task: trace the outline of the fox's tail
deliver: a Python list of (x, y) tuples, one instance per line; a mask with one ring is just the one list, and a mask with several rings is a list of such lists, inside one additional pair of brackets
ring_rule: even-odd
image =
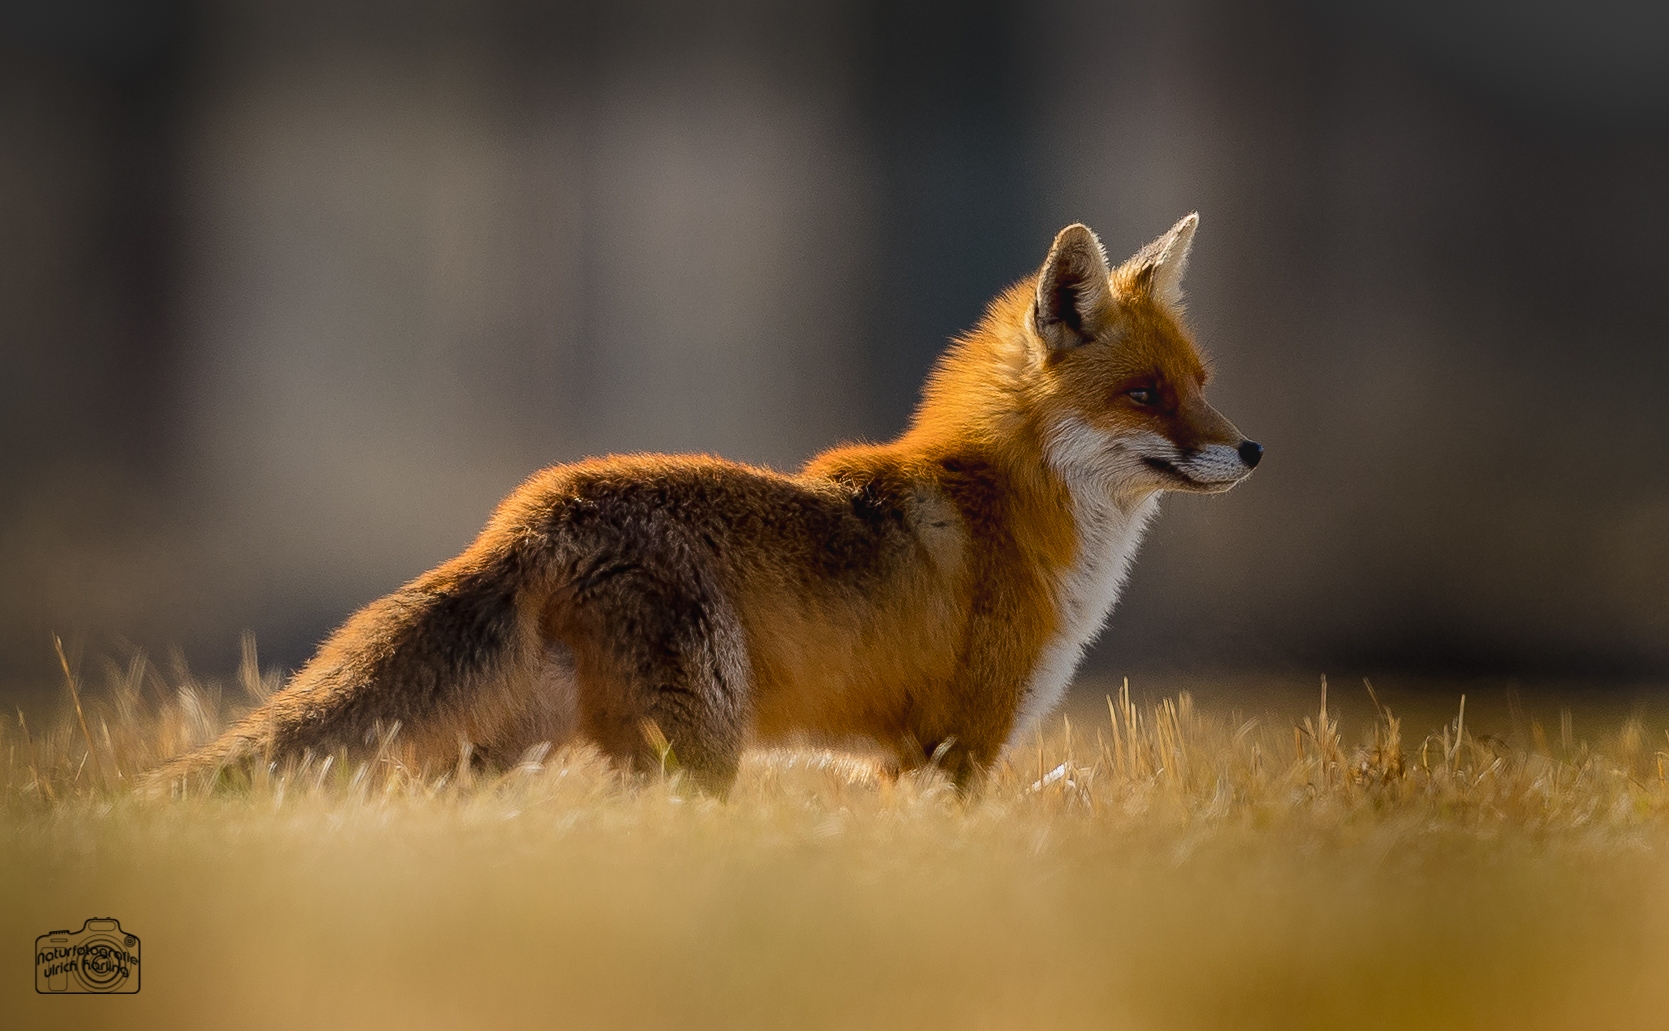
[(512, 552), (496, 562), (452, 562), (360, 610), (329, 638), (284, 689), (213, 742), (163, 765), (148, 777), (152, 791), (168, 791), (253, 761), (282, 762), (313, 752), (372, 753), (398, 729), (402, 745), (425, 757), (455, 753), (460, 740), (481, 741), (496, 729), (481, 723), (510, 715), (482, 695), (526, 676), (536, 676), (543, 648), (538, 629), (538, 609)]

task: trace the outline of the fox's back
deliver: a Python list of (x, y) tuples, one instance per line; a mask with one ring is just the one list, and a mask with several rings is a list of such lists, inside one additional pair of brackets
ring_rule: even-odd
[(623, 456), (549, 469), (532, 478), (504, 504), (494, 522), (505, 534), (535, 534), (559, 542), (567, 554), (550, 592), (562, 607), (572, 606), (605, 575), (623, 569), (669, 581), (667, 596), (689, 597), (714, 588), (724, 595), (712, 609), (736, 618), (747, 654), (755, 735), (768, 740), (806, 734), (825, 737), (878, 736), (899, 722), (898, 708), (912, 696), (925, 700), (952, 676), (967, 605), (966, 530), (961, 512), (931, 481), (902, 468), (857, 482), (811, 473), (793, 476), (704, 456)]

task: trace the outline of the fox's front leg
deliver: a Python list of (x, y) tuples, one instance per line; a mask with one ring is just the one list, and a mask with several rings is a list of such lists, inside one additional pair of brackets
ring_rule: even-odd
[(948, 695), (960, 703), (953, 712), (922, 714), (913, 721), (893, 747), (898, 759), (893, 773), (930, 766), (940, 769), (949, 777), (960, 795), (967, 798), (978, 790), (995, 765), (1008, 738), (1017, 695), (1017, 681), (980, 681), (977, 671), (990, 670), (986, 663), (974, 663), (965, 668), (959, 682), (950, 688)]
[(956, 678), (947, 693), (951, 709), (924, 721), (914, 734), (927, 758), (948, 774), (963, 797), (975, 792), (995, 766), (1021, 717), (1023, 696), (1037, 655), (1036, 634), (1016, 633), (1015, 621), (998, 615), (1007, 609), (1001, 605), (987, 605), (976, 611), (968, 646)]
[(923, 739), (914, 734), (908, 735), (896, 751), (901, 758), (885, 767), (885, 772), (894, 779), (903, 772), (930, 766), (944, 772), (951, 780), (960, 796), (968, 797), (978, 790), (1000, 751), (1000, 741), (996, 749), (983, 742), (970, 742), (954, 733), (945, 732), (941, 736), (928, 731)]

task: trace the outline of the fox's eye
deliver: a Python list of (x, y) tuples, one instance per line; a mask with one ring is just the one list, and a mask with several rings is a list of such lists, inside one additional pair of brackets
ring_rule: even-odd
[(1152, 388), (1143, 387), (1129, 390), (1126, 395), (1136, 403), (1144, 406), (1153, 404), (1157, 399), (1157, 392)]

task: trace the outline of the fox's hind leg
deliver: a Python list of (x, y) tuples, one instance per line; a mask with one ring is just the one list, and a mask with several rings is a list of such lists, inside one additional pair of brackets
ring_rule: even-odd
[(579, 731), (617, 761), (641, 772), (657, 771), (668, 758), (706, 790), (723, 796), (734, 781), (747, 731), (751, 679), (740, 621), (715, 578), (701, 571), (698, 560), (686, 553), (657, 558), (614, 554), (594, 555), (577, 570), (572, 584), (554, 600), (546, 622), (549, 633), (572, 648), (577, 683)]
[(506, 770), (541, 746), (559, 748), (571, 742), (578, 732), (577, 680), (573, 653), (565, 644), (549, 643), (535, 666), (530, 667), (522, 678), (497, 694), (495, 710), (484, 714), (491, 718), (481, 720), (484, 730), (474, 745), (473, 758), (486, 768)]

